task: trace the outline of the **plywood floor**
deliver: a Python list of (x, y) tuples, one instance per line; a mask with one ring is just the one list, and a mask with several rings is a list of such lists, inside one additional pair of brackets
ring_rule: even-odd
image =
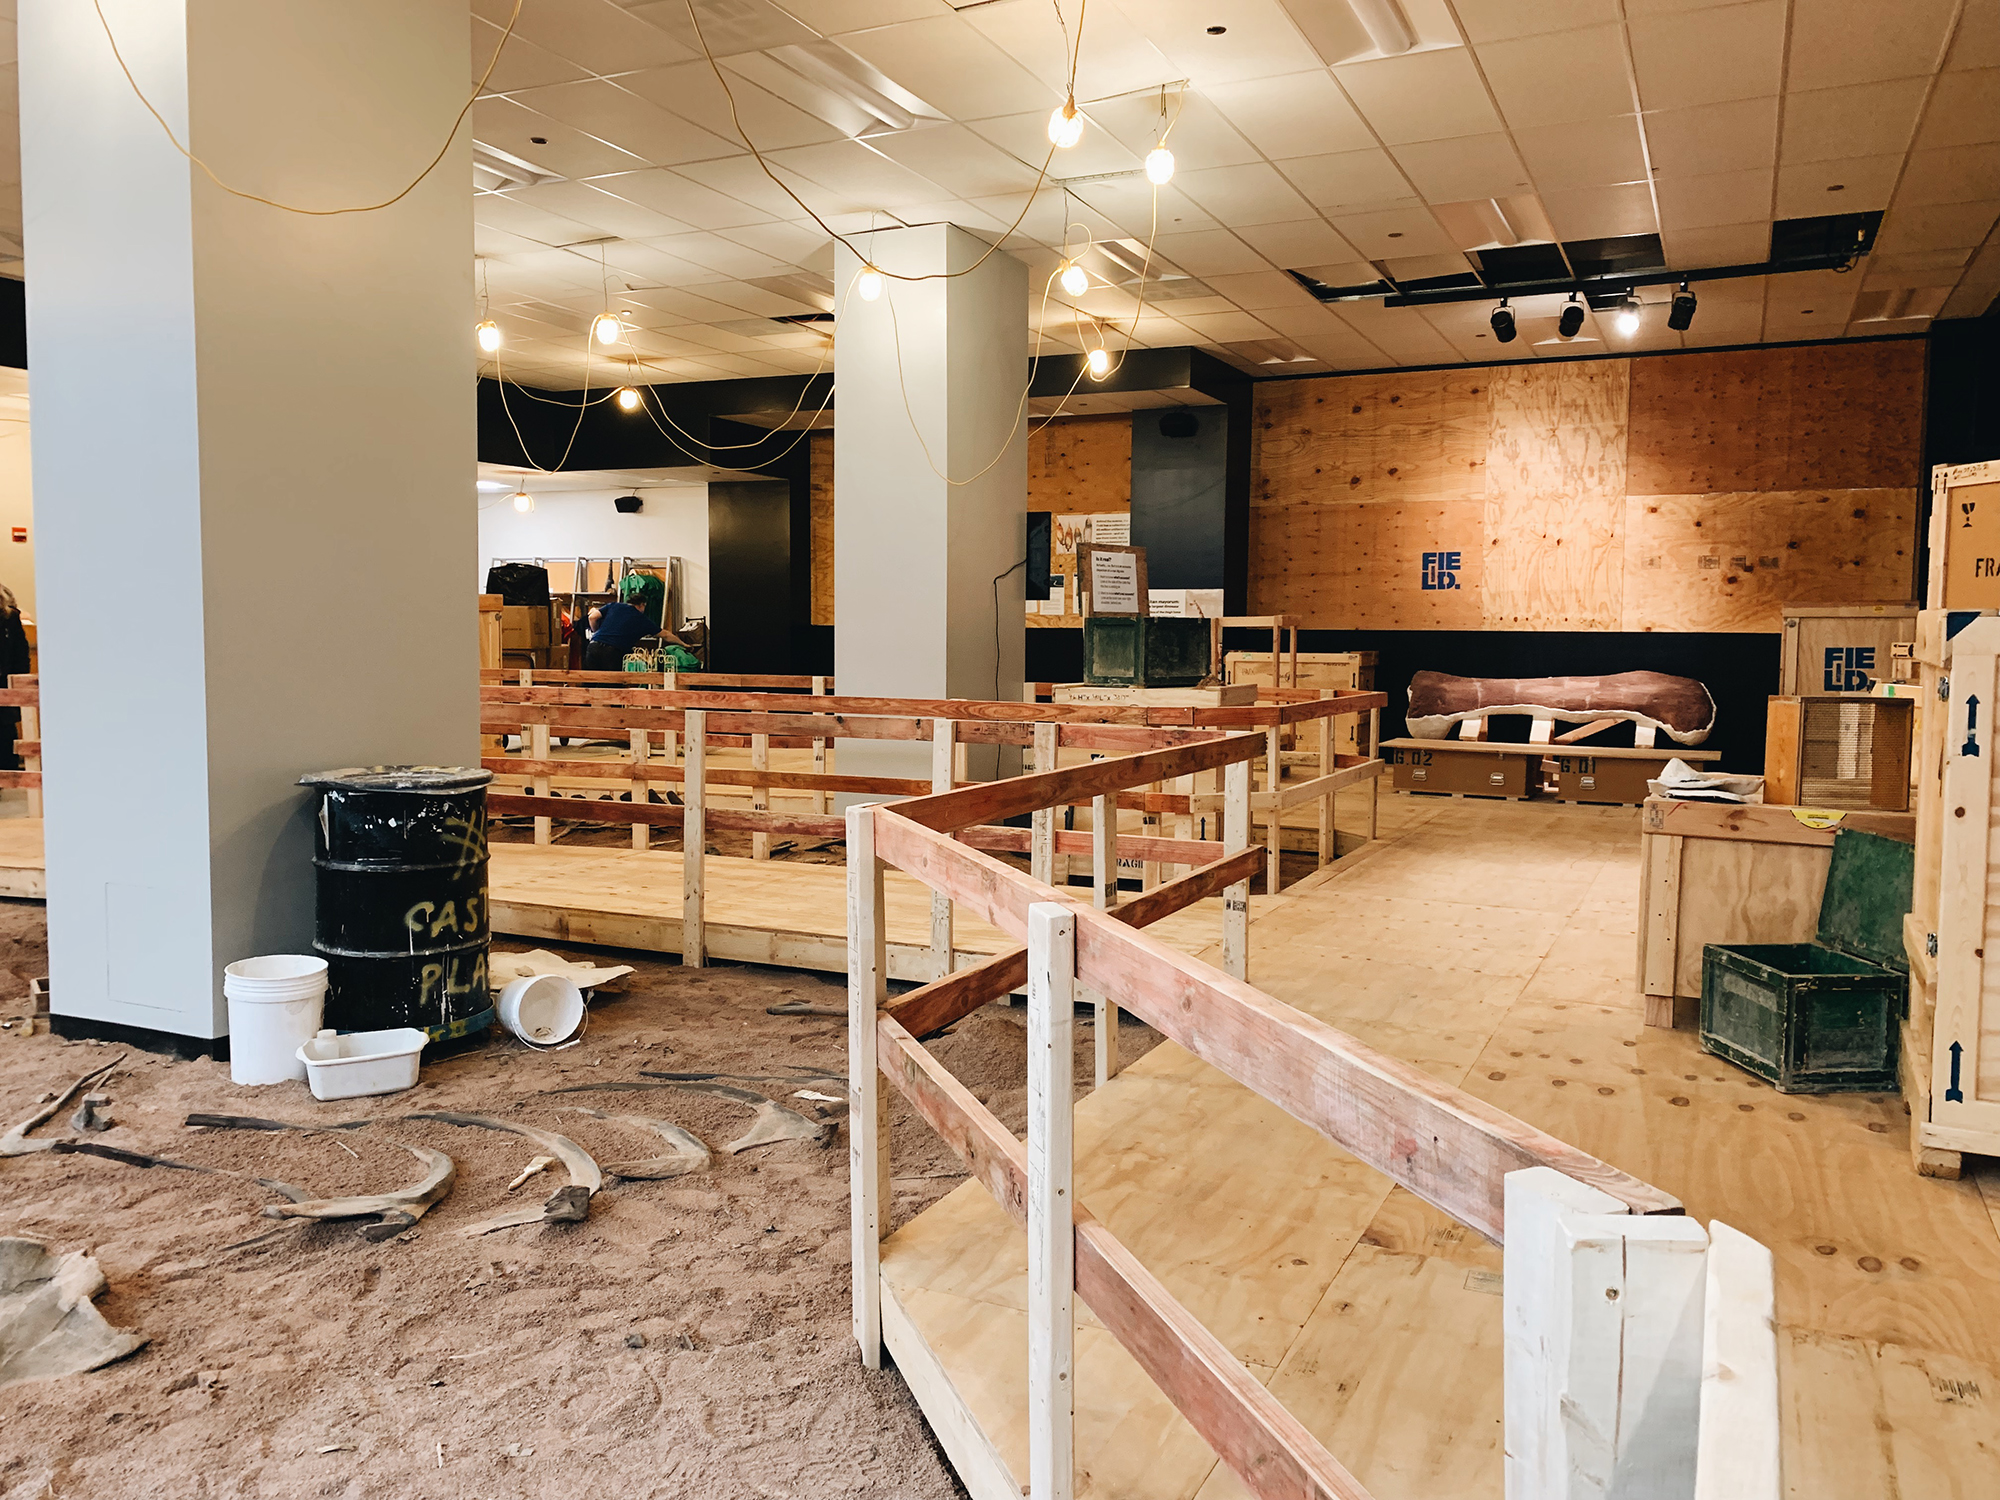
[[(1638, 811), (1385, 796), (1386, 842), (1295, 887), (1252, 918), (1250, 978), (1261, 987), (1678, 1195), (1700, 1220), (1724, 1219), (1776, 1252), (1787, 1493), (1805, 1500), (1975, 1500), (2000, 1494), (2000, 1179), (1919, 1179), (1909, 1166), (1906, 1113), (1895, 1097), (1786, 1098), (1701, 1052), (1693, 1035), (1644, 1028), (1634, 976)], [(1502, 1493), (1500, 1253), (1170, 1043), (1077, 1108), (1078, 1195), (1383, 1500), (1498, 1500)], [(977, 1185), (967, 1184), (897, 1231), (883, 1246), (893, 1321), (920, 1337), (1013, 1475), (1025, 1475), (1025, 1241)], [(1079, 1494), (1132, 1500), (1220, 1500), (1243, 1492), (1114, 1342), (1087, 1317), (1077, 1342)]]

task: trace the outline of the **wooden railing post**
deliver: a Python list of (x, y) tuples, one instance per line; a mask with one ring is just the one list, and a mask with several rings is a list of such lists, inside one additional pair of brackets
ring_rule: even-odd
[(682, 961), (685, 966), (700, 967), (705, 965), (704, 870), (705, 842), (703, 780), (705, 765), (705, 711), (688, 709), (683, 719), (686, 744), (683, 790), (683, 890)]
[[(646, 763), (649, 756), (648, 731), (641, 729), (631, 729), (629, 733), (631, 762), (636, 770), (630, 785), (631, 799), (635, 805), (647, 805), (650, 800), (650, 783), (638, 772)], [(642, 822), (634, 822), (631, 832), (632, 849), (645, 851), (649, 846), (650, 826)]]
[[(931, 955), (934, 978), (943, 978), (951, 972), (953, 964), (953, 912), (950, 896), (934, 890), (931, 894)], [(940, 714), (932, 720), (932, 786), (934, 793), (952, 791), (956, 755), (955, 722)]]
[[(19, 739), (39, 743), (41, 736), (39, 706), (23, 706), (19, 711)], [(43, 818), (43, 791), (38, 785), (27, 789), (26, 796), (27, 817), (35, 819)], [(24, 771), (39, 773), (42, 769), (43, 759), (39, 752), (35, 755), (21, 757), (21, 764)]]
[(882, 865), (875, 857), (871, 807), (856, 804), (846, 812), (849, 1041), (849, 1131), (851, 1231), (852, 1327), (866, 1368), (882, 1368), (882, 1339), (879, 1243), (891, 1226), (888, 1111), (877, 1059), (877, 1015), (886, 998), (886, 922)]
[[(1337, 792), (1329, 791), (1319, 797), (1317, 862), (1322, 868), (1336, 856), (1336, 824)], [(1330, 715), (1318, 719), (1318, 776), (1330, 775), (1335, 770), (1335, 718)], [(1331, 690), (1321, 689), (1320, 696), (1322, 700), (1334, 695)]]
[[(1376, 840), (1378, 827), (1379, 792), (1380, 776), (1369, 779), (1368, 840)], [(1379, 759), (1380, 735), (1380, 709), (1376, 708), (1369, 711), (1367, 756)]]
[[(1247, 759), (1229, 764), (1224, 770), (1223, 841), (1225, 856), (1249, 848), (1251, 764)], [(1222, 966), (1224, 972), (1239, 980), (1247, 980), (1247, 941), (1249, 884), (1247, 880), (1226, 888), (1224, 895), (1223, 945)]]
[(1073, 1371), (1075, 1252), (1073, 1169), (1073, 1050), (1075, 947), (1075, 915), (1059, 903), (1036, 903), (1028, 911), (1027, 1187), (1029, 1392), (1029, 1500), (1072, 1500), (1074, 1481), (1074, 1392)]
[(1267, 895), (1279, 894), (1281, 880), (1282, 830), (1283, 813), (1280, 804), (1282, 788), (1282, 729), (1275, 725), (1266, 730), (1266, 777), (1269, 801), (1266, 825), (1267, 849)]
[[(1118, 856), (1117, 849), (1118, 793), (1114, 792), (1093, 798), (1093, 906), (1102, 911), (1118, 905)], [(1119, 1008), (1108, 997), (1093, 991), (1089, 995), (1095, 1011), (1095, 1055), (1094, 1086), (1101, 1088), (1119, 1071), (1118, 1052)]]
[[(751, 738), (750, 765), (753, 772), (769, 770), (769, 734), (753, 734)], [(770, 835), (765, 832), (752, 832), (752, 856), (754, 860), (768, 860), (770, 853)], [(753, 811), (767, 811), (769, 807), (768, 789), (763, 783), (753, 783), (751, 789), (751, 805)]]
[[(1045, 807), (1034, 810), (1031, 815), (1030, 873), (1042, 885), (1055, 885), (1055, 807)], [(1053, 723), (1037, 723), (1033, 731), (1034, 770), (1038, 773), (1053, 772), (1057, 767), (1058, 724)]]
[[(812, 742), (812, 770), (815, 775), (827, 775), (827, 739), (815, 737)], [(820, 816), (829, 812), (829, 795), (823, 788), (812, 793), (812, 804), (814, 812)], [(826, 695), (826, 678), (822, 675), (814, 675), (811, 680), (811, 695), (817, 698)]]
[[(528, 752), (530, 759), (546, 761), (550, 755), (551, 741), (549, 727), (545, 722), (529, 725)], [(552, 818), (538, 815), (534, 821), (533, 842), (538, 845), (552, 844)], [(531, 790), (537, 796), (548, 796), (550, 789), (550, 778), (545, 774), (538, 774), (532, 779)]]

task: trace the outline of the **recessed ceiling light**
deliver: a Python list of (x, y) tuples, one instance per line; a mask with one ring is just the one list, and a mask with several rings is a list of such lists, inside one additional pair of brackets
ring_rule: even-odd
[(539, 136), (529, 137), (531, 144), (538, 145), (542, 145), (547, 144), (547, 138)]
[(1206, 33), (1211, 36), (1222, 35), (1226, 33), (1227, 27), (1223, 25), (1212, 25), (1206, 28)]

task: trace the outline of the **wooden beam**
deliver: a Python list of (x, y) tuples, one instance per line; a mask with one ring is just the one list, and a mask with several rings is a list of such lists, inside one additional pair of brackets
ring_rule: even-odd
[[(1273, 1500), (1369, 1500), (1368, 1493), (1080, 1202), (1075, 1204), (1075, 1290), (1223, 1462), (1239, 1476), (1253, 1495)], [(884, 1016), (877, 1025), (880, 1068), (1018, 1225), (1027, 1227), (1027, 1154), (1019, 1141), (893, 1019)]]
[[(1159, 862), (1189, 864), (1213, 859), (1224, 851), (1220, 841), (1190, 840), (1120, 835), (1120, 855)], [(1028, 829), (981, 825), (956, 831), (955, 836), (969, 846), (993, 852), (1033, 853), (1033, 832)], [(1056, 853), (1090, 854), (1093, 850), (1092, 834), (1057, 830), (1054, 835)]]
[[(906, 797), (928, 795), (933, 789), (930, 781), (913, 778), (823, 775), (812, 773), (709, 767), (703, 779), (708, 787), (744, 787), (761, 785), (780, 790), (857, 793), (867, 795)], [(636, 765), (600, 758), (561, 757), (541, 759), (502, 755), (482, 757), (481, 766), (503, 776), (554, 776), (611, 781), (635, 779), (679, 784), (686, 778), (682, 767), (652, 760)]]
[(1074, 1493), (1074, 1326), (1075, 1260), (1073, 1112), (1074, 1104), (1075, 917), (1059, 903), (1038, 903), (1029, 912), (1027, 1079), (1027, 1263), (1029, 1491), (1034, 1500), (1071, 1500)]
[(1550, 743), (1555, 744), (1567, 744), (1574, 743), (1614, 727), (1621, 721), (1617, 719), (1597, 719), (1569, 729), (1553, 736)]
[[(1078, 921), (1079, 977), (1196, 1055), (1274, 1103), (1424, 1199), (1498, 1242), (1504, 1235), (1503, 1179), (1508, 1171), (1545, 1165), (1612, 1195), (1639, 1213), (1678, 1213), (1681, 1205), (1669, 1195), (1427, 1074), (1101, 913), (1083, 909)], [(882, 806), (873, 809), (877, 855), (937, 889), (944, 889), (982, 920), (1019, 938), (1024, 933), (1027, 907), (1048, 891), (1024, 874)]]
[(898, 809), (907, 817), (933, 829), (958, 829), (1048, 807), (1087, 800), (1101, 794), (1252, 758), (1261, 752), (1263, 742), (1255, 736), (1233, 736), (1224, 739), (1100, 760), (1089, 764), (986, 783), (911, 802)]
[(707, 726), (705, 714), (697, 711), (685, 715), (685, 768), (683, 822), (683, 861), (682, 964), (689, 967), (705, 966), (704, 889), (705, 829), (703, 800)]
[(852, 1328), (866, 1368), (882, 1368), (880, 1241), (890, 1228), (892, 1182), (889, 1168), (887, 1099), (880, 1086), (880, 1067), (890, 1059), (878, 1055), (877, 1013), (886, 994), (887, 969), (885, 890), (882, 865), (874, 854), (871, 809), (860, 805), (847, 811), (848, 1073)]

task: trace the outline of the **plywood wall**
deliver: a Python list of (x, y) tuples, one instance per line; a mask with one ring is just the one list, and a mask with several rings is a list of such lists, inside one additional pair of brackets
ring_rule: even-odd
[(813, 433), (809, 439), (809, 536), (811, 551), (811, 624), (833, 626), (835, 597), (834, 542), (833, 433), (827, 431)]
[(1923, 396), (1923, 344), (1901, 341), (1265, 382), (1256, 389), (1249, 609), (1294, 614), (1312, 628), (1776, 632), (1782, 602), (1839, 603), (1908, 598), (1912, 585)]

